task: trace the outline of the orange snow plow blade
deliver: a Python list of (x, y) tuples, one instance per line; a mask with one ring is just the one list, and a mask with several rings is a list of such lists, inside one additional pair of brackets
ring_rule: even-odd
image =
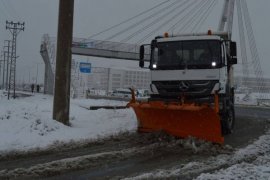
[(217, 111), (205, 104), (206, 105), (184, 104), (170, 103), (165, 104), (164, 102), (160, 101), (140, 102), (136, 102), (134, 98), (127, 106), (133, 108), (137, 117), (138, 123), (138, 132), (152, 132), (161, 130), (175, 136), (185, 138), (191, 136), (213, 142), (222, 144), (224, 143), (224, 139), (222, 135), (221, 128), (220, 118)]

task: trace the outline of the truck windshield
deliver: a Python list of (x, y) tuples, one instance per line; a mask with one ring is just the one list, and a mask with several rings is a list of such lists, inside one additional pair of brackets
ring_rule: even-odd
[(167, 69), (171, 70), (182, 69), (206, 69), (219, 68), (221, 65), (221, 45), (220, 41), (216, 40), (195, 40), (191, 41), (179, 41), (163, 42), (157, 43), (156, 47), (152, 49), (152, 56), (151, 60), (152, 64), (152, 68), (157, 69)]

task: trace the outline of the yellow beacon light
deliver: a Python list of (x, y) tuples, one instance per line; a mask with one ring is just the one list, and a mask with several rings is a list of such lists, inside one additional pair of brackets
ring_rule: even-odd
[(164, 33), (164, 38), (168, 38), (169, 37), (169, 33), (167, 32)]
[(208, 35), (212, 35), (212, 31), (209, 29), (207, 33)]

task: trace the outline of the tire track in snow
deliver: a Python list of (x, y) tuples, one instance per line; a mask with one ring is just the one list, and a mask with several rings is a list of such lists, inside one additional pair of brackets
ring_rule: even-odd
[[(183, 165), (176, 166), (172, 168), (154, 171), (148, 173), (144, 173), (139, 175), (128, 178), (124, 178), (125, 180), (136, 179), (164, 179), (168, 178), (187, 179), (191, 179), (195, 178), (203, 173), (209, 173), (213, 172), (233, 166), (238, 164), (245, 163), (249, 163), (254, 161), (260, 156), (270, 153), (270, 131), (268, 131), (266, 135), (261, 136), (257, 141), (250, 145), (245, 148), (240, 149), (236, 151), (230, 155), (226, 154), (222, 154), (215, 157), (211, 157), (203, 160), (204, 161), (196, 161)], [(200, 180), (207, 178), (207, 176), (204, 176), (200, 177), (197, 178)]]

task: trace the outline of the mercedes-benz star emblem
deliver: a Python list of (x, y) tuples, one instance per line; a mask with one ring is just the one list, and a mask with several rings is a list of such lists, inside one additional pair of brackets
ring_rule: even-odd
[(181, 81), (179, 85), (179, 89), (182, 91), (187, 91), (188, 90), (190, 86), (189, 82), (187, 82)]

